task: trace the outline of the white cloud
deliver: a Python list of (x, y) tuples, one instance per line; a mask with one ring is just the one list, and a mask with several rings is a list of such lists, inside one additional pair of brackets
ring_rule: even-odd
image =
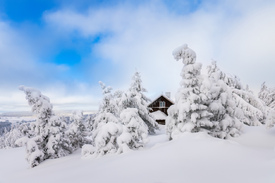
[(95, 35), (101, 33), (108, 33), (110, 34), (93, 48), (103, 59), (108, 59), (115, 63), (122, 65), (125, 73), (121, 76), (117, 76), (119, 80), (130, 76), (136, 68), (141, 71), (144, 82), (151, 94), (155, 92), (160, 92), (168, 90), (175, 92), (179, 85), (181, 68), (183, 64), (174, 62), (171, 54), (172, 50), (181, 44), (186, 43), (197, 52), (198, 60), (205, 65), (210, 63), (212, 58), (217, 60), (219, 65), (227, 72), (240, 76), (241, 80), (255, 88), (260, 86), (261, 82), (266, 81), (271, 85), (275, 85), (272, 78), (275, 77), (273, 70), (275, 63), (274, 61), (275, 57), (274, 46), (275, 30), (275, 3), (271, 1), (240, 1), (224, 1), (219, 3), (215, 2), (202, 4), (200, 8), (194, 12), (187, 15), (180, 15), (172, 13), (159, 1), (153, 1), (143, 6), (134, 7), (130, 5), (96, 9), (91, 9), (86, 13), (66, 10), (61, 10), (44, 15), (47, 22), (63, 30), (80, 32), (84, 36)]
[[(275, 33), (275, 1), (245, 1), (230, 0), (218, 2), (211, 1), (203, 2), (195, 12), (187, 14), (181, 14), (170, 11), (161, 1), (153, 1), (137, 5), (121, 4), (114, 7), (92, 8), (84, 12), (80, 12), (70, 9), (63, 9), (51, 12), (44, 13), (44, 19), (54, 33), (61, 36), (65, 33), (77, 32), (84, 38), (89, 39), (94, 36), (103, 35), (100, 41), (92, 46), (92, 52), (105, 63), (94, 67), (97, 78), (109, 75), (110, 79), (107, 84), (117, 88), (127, 88), (133, 73), (136, 69), (141, 72), (144, 85), (149, 92), (150, 97), (160, 94), (160, 92), (171, 91), (175, 93), (179, 86), (182, 63), (174, 61), (171, 52), (178, 46), (186, 42), (197, 54), (197, 61), (206, 66), (213, 59), (217, 60), (218, 64), (224, 71), (239, 76), (243, 82), (249, 84), (253, 89), (257, 89), (264, 80), (268, 85), (275, 86), (273, 69), (275, 65)], [(56, 73), (71, 69), (64, 65), (59, 66), (53, 65), (38, 65), (36, 61), (37, 55), (30, 50), (34, 48), (25, 47), (26, 40), (22, 39), (8, 24), (0, 22), (0, 59), (5, 68), (11, 68), (14, 73), (7, 75), (14, 78), (16, 84), (24, 75), (32, 79), (33, 75), (39, 77), (33, 87), (39, 87), (39, 81), (49, 83), (41, 88), (58, 108), (74, 108), (81, 105), (88, 108), (97, 106), (99, 99), (100, 87), (77, 82), (67, 83), (57, 81), (53, 83), (47, 82), (47, 67), (51, 70), (52, 78), (56, 78)], [(10, 97), (13, 102), (20, 101), (17, 94), (4, 94), (6, 98)], [(118, 71), (104, 70), (103, 64), (110, 64)], [(0, 76), (5, 78), (6, 70)], [(6, 102), (2, 97), (0, 101)], [(19, 74), (14, 74), (18, 70)]]
[[(86, 108), (94, 109), (98, 101), (94, 96), (87, 94), (90, 89), (93, 89), (89, 86), (85, 87), (84, 84), (75, 81), (65, 82), (59, 76), (70, 69), (67, 65), (57, 65), (53, 63), (45, 63), (41, 62), (41, 55), (37, 53), (37, 46), (30, 43), (30, 38), (16, 28), (11, 26), (8, 22), (5, 22), (0, 19), (0, 84), (1, 88), (0, 93), (0, 112), (9, 111), (30, 111), (30, 107), (28, 106), (24, 93), (18, 90), (18, 85), (24, 85), (36, 88), (40, 90), (47, 95), (53, 100), (53, 104), (56, 104), (55, 108), (60, 109), (70, 105), (72, 110), (78, 107), (81, 109), (81, 104)], [(42, 45), (44, 42), (35, 42)], [(74, 93), (78, 90), (78, 94)]]

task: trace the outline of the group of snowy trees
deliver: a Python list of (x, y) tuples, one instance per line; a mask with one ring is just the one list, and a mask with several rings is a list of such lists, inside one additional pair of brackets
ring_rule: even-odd
[[(52, 109), (52, 105), (49, 98), (45, 96), (39, 91), (35, 89), (22, 86), (18, 87), (26, 94), (26, 99), (37, 117), (36, 122), (31, 123), (21, 126), (25, 128), (20, 131), (18, 127), (6, 134), (11, 136), (10, 143), (16, 146), (26, 146), (26, 158), (31, 167), (35, 167), (45, 160), (57, 158), (65, 156), (82, 147), (82, 153), (84, 157), (91, 156), (99, 156), (111, 153), (122, 153), (132, 149), (138, 149), (144, 146), (147, 141), (148, 134), (154, 134), (159, 129), (158, 125), (151, 115), (147, 106), (149, 100), (144, 94), (146, 91), (142, 86), (140, 75), (137, 71), (133, 76), (133, 81), (129, 89), (125, 92), (119, 91), (112, 93), (112, 87), (107, 87), (101, 81), (100, 83), (103, 93), (103, 97), (102, 102), (98, 111), (94, 118), (85, 119), (82, 112), (75, 112), (71, 118), (71, 122), (69, 126), (64, 122), (66, 121), (63, 117), (55, 115)], [(10, 138), (5, 138), (6, 141)]]
[(7, 130), (6, 128), (2, 136), (0, 136), (0, 149), (5, 148), (9, 148), (20, 147), (15, 142), (22, 137), (27, 136), (29, 136), (31, 132), (29, 130), (30, 123), (14, 123), (16, 124), (12, 124), (11, 129)]
[(212, 136), (220, 138), (227, 138), (230, 136), (240, 136), (242, 124), (251, 125), (257, 125), (266, 123), (273, 125), (275, 121), (274, 106), (275, 92), (263, 85), (258, 98), (251, 92), (248, 87), (244, 88), (237, 77), (232, 77), (225, 74), (217, 67), (216, 62), (206, 68), (208, 72), (206, 76), (201, 74), (201, 64), (196, 62), (196, 53), (185, 44), (174, 50), (173, 55), (176, 60), (182, 60), (184, 66), (181, 73), (182, 78), (181, 85), (176, 95), (175, 104), (168, 109), (168, 117), (166, 121), (167, 125), (167, 132), (170, 139), (174, 139), (179, 134), (183, 132), (196, 132), (205, 131)]
[(110, 153), (122, 153), (132, 149), (138, 149), (146, 144), (148, 134), (154, 134), (159, 127), (152, 115), (150, 113), (148, 107), (149, 99), (143, 93), (147, 91), (142, 86), (142, 81), (139, 73), (135, 71), (130, 88), (126, 92), (118, 91), (112, 94), (112, 88), (106, 86), (101, 81), (100, 83), (103, 95), (103, 99), (100, 108), (93, 121), (92, 145), (85, 145), (82, 150), (83, 157), (100, 156)]
[(84, 135), (85, 128), (82, 123), (83, 122), (82, 118), (83, 114), (82, 113), (78, 113), (73, 116), (73, 121), (69, 130), (66, 123), (64, 117), (57, 116), (53, 113), (52, 106), (49, 98), (45, 96), (39, 91), (35, 89), (26, 87), (21, 85), (19, 89), (25, 92), (29, 105), (32, 107), (32, 112), (36, 113), (37, 119), (35, 123), (31, 123), (28, 135), (25, 136), (17, 140), (16, 142), (19, 146), (26, 145), (26, 158), (29, 163), (31, 167), (35, 167), (46, 159), (50, 159), (62, 157), (67, 155), (73, 152), (77, 148), (81, 147), (85, 141), (85, 133)]
[[(49, 98), (45, 96), (39, 91), (35, 89), (22, 86), (19, 88), (26, 94), (26, 98), (33, 111), (37, 116), (36, 122), (17, 125), (0, 137), (0, 148), (7, 147), (26, 146), (26, 158), (32, 168), (46, 160), (65, 156), (82, 147), (82, 157), (96, 157), (108, 154), (118, 154), (143, 147), (148, 140), (147, 138), (148, 134), (155, 134), (159, 127), (152, 115), (150, 113), (148, 107), (149, 100), (145, 95), (146, 90), (142, 87), (142, 81), (139, 72), (135, 72), (130, 86), (127, 91), (120, 91), (112, 92), (112, 88), (107, 86), (103, 83), (99, 82), (102, 89), (103, 98), (98, 111), (93, 118), (85, 118), (82, 112), (75, 112), (71, 118), (69, 125), (65, 123), (66, 120), (62, 117), (54, 114)], [(237, 77), (227, 75), (218, 68), (216, 62), (207, 67), (207, 75), (201, 74), (202, 65), (196, 62), (196, 53), (185, 45), (179, 47), (173, 51), (173, 55), (176, 60), (182, 60), (184, 65), (181, 74), (182, 80), (178, 91), (175, 97), (175, 104), (168, 109), (168, 116), (166, 120), (166, 130), (170, 140), (174, 139), (180, 134), (184, 132), (205, 132), (212, 136), (224, 139), (240, 135), (243, 124), (250, 125), (256, 125), (265, 124), (269, 127), (274, 126), (275, 122), (275, 89), (268, 88), (264, 83), (257, 97), (248, 88), (243, 86)]]

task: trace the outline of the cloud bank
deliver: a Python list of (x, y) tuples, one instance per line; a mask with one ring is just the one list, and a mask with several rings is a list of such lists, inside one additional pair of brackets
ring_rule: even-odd
[[(21, 39), (17, 32), (4, 23), (0, 24), (0, 44), (1, 60), (7, 60), (2, 63), (14, 73), (18, 70), (18, 74), (10, 74), (6, 72), (1, 75), (2, 79), (6, 75), (15, 79), (6, 81), (16, 83), (23, 77), (28, 84), (40, 87), (39, 80), (45, 82), (41, 87), (51, 94), (53, 98), (63, 103), (71, 104), (76, 103), (80, 104), (88, 98), (92, 100), (90, 106), (96, 106), (100, 98), (100, 89), (97, 82), (99, 79), (116, 88), (126, 89), (130, 83), (131, 77), (135, 70), (140, 71), (145, 87), (148, 91), (149, 97), (153, 97), (167, 91), (176, 92), (179, 86), (182, 63), (175, 61), (171, 54), (174, 48), (186, 42), (197, 54), (197, 61), (203, 63), (204, 66), (210, 64), (212, 59), (216, 60), (219, 67), (224, 71), (239, 77), (243, 83), (248, 85), (256, 91), (265, 80), (269, 86), (275, 86), (273, 69), (275, 65), (275, 33), (275, 1), (245, 1), (204, 1), (187, 11), (179, 11), (191, 7), (183, 3), (179, 3), (177, 8), (168, 5), (163, 1), (148, 1), (137, 4), (132, 4), (128, 2), (121, 2), (115, 5), (98, 7), (93, 5), (82, 11), (64, 6), (60, 9), (44, 12), (43, 19), (46, 29), (51, 32), (52, 36), (57, 39), (59, 35), (63, 39), (75, 35), (84, 40), (91, 40), (90, 54), (81, 60), (78, 72), (83, 73), (85, 79), (81, 81), (76, 79), (72, 82), (62, 79), (63, 74), (72, 67), (65, 65), (61, 66), (50, 62), (46, 64), (37, 62), (41, 55), (33, 53), (31, 49), (36, 50), (33, 45), (25, 44), (29, 40)], [(50, 68), (53, 77), (46, 80), (42, 78), (48, 77), (46, 69), (38, 68)], [(61, 88), (56, 91), (48, 88), (57, 88)], [(74, 88), (74, 92), (70, 92), (70, 88)], [(35, 73), (30, 76), (26, 73)], [(93, 96), (89, 94), (94, 92)]]

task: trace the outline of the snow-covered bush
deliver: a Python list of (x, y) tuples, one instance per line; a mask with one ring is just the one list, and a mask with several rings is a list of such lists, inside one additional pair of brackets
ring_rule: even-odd
[[(82, 149), (82, 156), (85, 157), (93, 157), (102, 156), (108, 154), (120, 153), (119, 152), (119, 146), (117, 142), (117, 138), (121, 135), (122, 131), (122, 127), (119, 123), (111, 122), (113, 121), (109, 121), (105, 124), (101, 123), (98, 127), (94, 132), (93, 137), (93, 145), (84, 145)], [(109, 113), (108, 112), (107, 116), (113, 114)]]
[[(116, 153), (118, 150), (117, 137), (121, 134), (122, 130), (122, 127), (118, 120), (118, 119), (114, 114), (104, 111), (102, 111), (98, 113), (94, 119), (94, 123), (96, 124), (92, 133), (92, 144), (93, 148), (88, 148), (93, 150), (89, 152), (85, 152), (87, 151), (84, 147), (82, 150), (82, 155), (86, 157), (86, 156), (93, 155), (94, 157), (99, 156), (101, 156), (110, 153)], [(85, 145), (86, 148), (90, 146), (86, 145)]]
[(22, 145), (22, 144), (26, 145), (26, 150), (27, 154), (26, 158), (30, 165), (32, 167), (36, 166), (43, 161), (47, 159), (63, 157), (71, 153), (73, 149), (68, 138), (65, 133), (66, 129), (66, 124), (64, 119), (60, 117), (54, 115), (52, 110), (52, 106), (49, 98), (41, 94), (41, 92), (35, 89), (23, 86), (20, 86), (19, 89), (23, 91), (26, 95), (26, 100), (27, 98), (29, 104), (32, 108), (32, 111), (37, 115), (37, 119), (34, 126), (33, 124), (34, 130), (33, 137), (29, 138), (24, 136), (24, 140), (20, 139), (16, 142)]
[(23, 137), (19, 139), (18, 139), (16, 143), (20, 146), (26, 145), (26, 159), (31, 167), (34, 167), (38, 165), (45, 160), (45, 154), (40, 150), (39, 145), (40, 144), (41, 144), (43, 140), (42, 140), (41, 136), (37, 136), (32, 138)]
[(175, 104), (171, 106), (168, 110), (168, 116), (166, 120), (166, 126), (170, 141), (178, 134), (184, 132), (197, 132), (207, 130), (213, 128), (213, 123), (209, 120), (212, 114), (207, 111), (207, 107), (208, 106), (204, 105), (206, 97), (204, 95), (200, 90), (202, 80), (200, 72), (201, 70), (201, 64), (196, 62), (196, 53), (192, 50), (185, 44), (184, 44), (173, 51), (173, 55), (176, 60), (182, 60), (184, 66), (181, 73), (182, 79), (181, 84), (180, 82), (181, 88), (177, 91), (176, 97)]

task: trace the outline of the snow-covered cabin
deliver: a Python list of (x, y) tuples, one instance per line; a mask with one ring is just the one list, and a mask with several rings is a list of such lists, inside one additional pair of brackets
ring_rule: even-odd
[(150, 111), (151, 113), (159, 124), (165, 125), (165, 121), (168, 114), (167, 111), (170, 106), (174, 104), (174, 103), (170, 98), (170, 93), (168, 92), (167, 91), (166, 95), (161, 95), (151, 102), (148, 106), (150, 109)]

